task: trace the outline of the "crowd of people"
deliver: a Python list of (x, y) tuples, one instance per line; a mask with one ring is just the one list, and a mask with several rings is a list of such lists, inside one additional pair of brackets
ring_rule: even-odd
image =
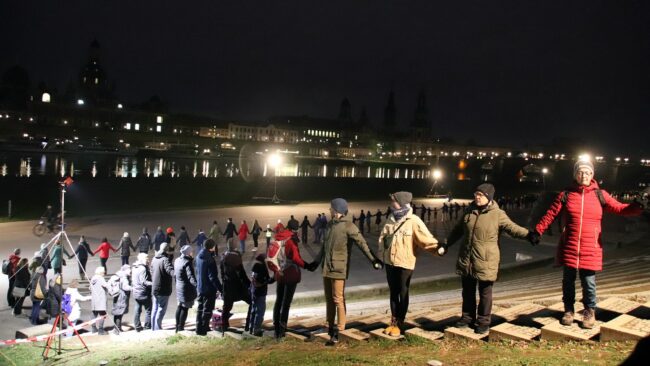
[[(329, 216), (321, 212), (312, 224), (306, 215), (300, 223), (292, 215), (285, 226), (280, 219), (273, 228), (269, 223), (264, 229), (255, 219), (251, 229), (243, 219), (238, 228), (230, 217), (223, 231), (216, 219), (207, 234), (202, 230), (192, 239), (183, 225), (177, 236), (173, 228), (158, 227), (152, 239), (145, 227), (136, 241), (125, 231), (116, 249), (105, 237), (94, 252), (82, 235), (72, 255), (57, 241), (51, 245), (43, 244), (30, 263), (17, 248), (3, 264), (3, 270), (9, 277), (8, 303), (19, 317), (25, 296), (30, 296), (33, 304), (30, 322), (38, 325), (41, 306), (54, 318), (63, 309), (74, 323), (82, 317), (79, 302), (90, 301), (93, 315), (103, 319), (92, 325), (92, 331), (105, 334), (103, 317), (110, 309), (116, 334), (121, 333), (123, 316), (128, 313), (132, 296), (135, 304), (133, 323), (136, 331), (161, 329), (175, 281), (177, 308), (175, 316), (176, 331), (184, 330), (189, 311), (197, 302), (196, 333), (204, 336), (212, 327), (216, 300), (219, 296), (223, 301), (220, 318), (222, 331), (228, 329), (234, 302), (243, 301), (249, 305), (244, 330), (261, 337), (269, 284), (276, 283), (276, 298), (273, 310), (274, 336), (280, 340), (286, 333), (290, 308), (296, 288), (301, 281), (301, 268), (322, 274), (329, 338), (328, 344), (337, 344), (340, 331), (346, 328), (345, 285), (350, 273), (352, 246), (358, 247), (374, 270), (384, 269), (389, 290), (390, 318), (383, 332), (395, 337), (402, 334), (409, 305), (409, 286), (416, 264), (416, 251), (421, 250), (443, 257), (451, 245), (461, 242), (455, 272), (460, 275), (462, 290), (461, 317), (456, 327), (473, 327), (476, 333), (488, 333), (491, 321), (492, 290), (498, 275), (500, 260), (499, 237), (502, 232), (537, 245), (540, 237), (559, 214), (564, 213), (563, 232), (558, 245), (557, 261), (563, 268), (562, 291), (565, 311), (560, 321), (566, 326), (574, 322), (575, 280), (578, 276), (582, 283), (584, 310), (580, 326), (591, 329), (595, 321), (596, 293), (595, 273), (602, 269), (601, 221), (603, 212), (625, 215), (639, 215), (644, 208), (637, 202), (621, 204), (599, 187), (594, 178), (594, 166), (589, 162), (580, 161), (575, 165), (572, 185), (558, 195), (543, 217), (529, 229), (513, 223), (495, 197), (495, 187), (489, 183), (479, 185), (470, 204), (443, 204), (441, 220), (455, 220), (446, 238), (437, 240), (424, 222), (433, 219), (437, 223), (438, 209), (415, 205), (410, 192), (390, 193), (390, 202), (386, 212), (368, 210), (350, 218), (346, 199), (337, 198), (330, 201)], [(78, 261), (80, 278), (86, 278), (86, 264), (89, 256), (100, 255), (100, 265), (89, 280), (91, 296), (79, 294), (77, 280), (71, 281), (64, 292), (61, 274), (65, 255)], [(245, 270), (243, 256), (249, 234), (253, 237), (253, 252), (258, 251), (260, 235), (266, 236), (266, 248), (255, 255), (250, 274)], [(314, 242), (321, 245), (313, 261), (306, 261), (300, 254), (300, 243), (307, 244), (309, 228), (314, 230)], [(372, 216), (380, 232), (376, 251), (372, 250), (363, 234), (371, 229)], [(110, 251), (121, 254), (121, 267), (107, 280), (107, 267)], [(130, 266), (131, 250), (138, 252), (136, 262)], [(219, 256), (218, 242), (225, 242), (225, 251)], [(47, 271), (52, 268), (55, 276), (47, 283)], [(517, 204), (529, 206), (528, 200), (520, 199)]]

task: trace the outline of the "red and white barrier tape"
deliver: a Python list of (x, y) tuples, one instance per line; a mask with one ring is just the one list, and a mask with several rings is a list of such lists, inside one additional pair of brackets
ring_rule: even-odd
[(45, 341), (49, 338), (63, 334), (74, 329), (78, 330), (86, 327), (93, 324), (98, 321), (106, 317), (106, 315), (87, 321), (79, 324), (73, 327), (68, 326), (68, 328), (49, 334), (32, 337), (21, 339), (8, 340), (4, 341), (0, 341), (0, 345), (11, 345), (34, 342)]

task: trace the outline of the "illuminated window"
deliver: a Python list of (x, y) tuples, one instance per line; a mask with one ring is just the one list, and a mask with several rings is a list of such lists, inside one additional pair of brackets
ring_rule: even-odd
[(125, 124), (125, 129), (127, 130), (131, 130), (131, 124), (130, 122)]
[(156, 123), (160, 124), (163, 123), (163, 117), (161, 116), (157, 116), (156, 119)]
[(156, 125), (156, 132), (160, 133), (162, 130), (162, 126), (158, 125), (157, 127)]
[(97, 78), (96, 79), (95, 77), (94, 82), (96, 85), (99, 83), (99, 79)]
[(48, 92), (42, 94), (41, 102), (42, 101), (44, 103), (50, 103), (51, 101), (51, 96)]

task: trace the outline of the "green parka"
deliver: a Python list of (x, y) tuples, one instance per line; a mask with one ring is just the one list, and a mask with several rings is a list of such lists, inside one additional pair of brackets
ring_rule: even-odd
[(526, 238), (529, 231), (511, 221), (505, 212), (501, 210), (496, 202), (492, 201), (485, 209), (481, 210), (474, 204), (470, 205), (460, 222), (456, 225), (450, 234), (447, 241), (450, 246), (463, 237), (456, 268), (457, 275), (470, 276), (482, 281), (496, 281), (500, 262), (499, 236), (503, 230), (514, 238)]
[(349, 272), (349, 262), (351, 254), (351, 248), (353, 243), (358, 246), (364, 255), (372, 262), (376, 257), (371, 251), (368, 246), (358, 227), (344, 217), (337, 219), (332, 219), (327, 223), (324, 243), (315, 261), (322, 265), (322, 273), (323, 277), (334, 279), (347, 279)]

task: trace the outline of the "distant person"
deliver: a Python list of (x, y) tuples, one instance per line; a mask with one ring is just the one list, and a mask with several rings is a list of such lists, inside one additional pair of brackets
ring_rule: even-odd
[(163, 242), (151, 263), (152, 279), (152, 297), (153, 301), (152, 318), (152, 330), (162, 330), (162, 322), (166, 312), (170, 295), (172, 291), (172, 281), (174, 274), (174, 269), (171, 261), (173, 256), (173, 248), (169, 247), (168, 244)]
[(312, 226), (307, 215), (305, 215), (300, 225), (301, 231), (301, 239), (304, 244), (307, 244), (308, 240), (308, 229), (313, 227)]
[(45, 271), (43, 267), (39, 265), (36, 269), (31, 279), (30, 284), (30, 298), (32, 302), (32, 309), (30, 319), (30, 323), (33, 325), (38, 325), (40, 322), (40, 312), (43, 301), (47, 293), (47, 280), (45, 275)]
[(321, 214), (318, 214), (312, 227), (314, 232), (314, 239), (313, 244), (321, 243), (320, 242), (320, 231), (322, 222), (321, 218)]
[(111, 279), (111, 281), (118, 281), (119, 292), (117, 296), (113, 297), (112, 312), (114, 324), (113, 334), (119, 335), (123, 331), (122, 326), (122, 319), (124, 314), (128, 313), (128, 309), (130, 296), (133, 289), (130, 283), (129, 277), (131, 273), (131, 268), (128, 264), (124, 264)]
[(256, 219), (250, 232), (251, 236), (252, 234), (254, 246), (252, 250), (254, 252), (256, 252), (258, 248), (258, 243), (259, 237), (262, 231), (262, 229), (257, 219)]
[(431, 207), (427, 207), (427, 222), (430, 222), (431, 218), (431, 215), (432, 211)]
[(172, 253), (175, 251), (176, 247), (175, 242), (176, 244), (175, 234), (174, 230), (171, 226), (166, 229), (165, 243), (167, 243), (168, 251), (169, 249)]
[(93, 255), (99, 253), (100, 261), (102, 267), (104, 267), (105, 271), (108, 272), (107, 267), (107, 261), (109, 257), (109, 251), (117, 252), (117, 250), (109, 243), (107, 238), (105, 236), (102, 240), (102, 242), (96, 251), (93, 252)]
[(99, 335), (103, 335), (107, 334), (104, 328), (104, 323), (107, 307), (107, 295), (108, 283), (104, 280), (105, 273), (105, 267), (100, 266), (95, 269), (95, 275), (90, 279), (91, 301), (91, 307), (94, 318), (103, 317), (95, 323), (91, 326), (93, 334), (99, 332)]
[(382, 219), (382, 215), (383, 215), (380, 209), (377, 209), (377, 211), (375, 215), (375, 224), (377, 227), (377, 231), (379, 231), (381, 229), (379, 225), (381, 224)]
[(289, 228), (291, 228), (291, 230), (297, 231), (297, 228), (299, 228), (300, 224), (294, 217), (292, 214), (287, 224), (288, 229)]
[(269, 245), (273, 236), (273, 231), (270, 227), (270, 224), (267, 224), (265, 231), (266, 245), (267, 251), (269, 246)]
[(409, 192), (402, 191), (391, 194), (391, 203), (392, 213), (382, 230), (378, 240), (379, 244), (378, 250), (385, 267), (390, 294), (390, 301), (391, 319), (390, 326), (385, 329), (383, 333), (396, 337), (401, 335), (404, 331), (404, 322), (409, 306), (409, 290), (411, 278), (416, 264), (416, 257), (418, 250), (424, 250), (437, 254), (438, 241), (429, 231), (421, 218), (414, 214), (410, 204), (413, 195)]
[(9, 255), (8, 260), (7, 268), (3, 268), (4, 274), (8, 276), (9, 286), (7, 292), (6, 299), (7, 297), (8, 306), (13, 307), (15, 304), (15, 300), (13, 296), (13, 291), (15, 280), (15, 276), (14, 276), (21, 258), (20, 256), (21, 252), (21, 248), (17, 248), (13, 250), (12, 254)]
[(426, 208), (424, 204), (421, 204), (420, 213), (420, 217), (422, 221), (424, 221), (426, 210)]
[[(244, 301), (250, 306), (250, 295), (248, 290), (250, 287), (250, 281), (243, 266), (242, 256), (236, 249), (232, 250), (230, 249), (224, 253), (220, 265), (223, 284), (223, 301), (222, 324), (222, 331), (226, 331), (229, 327), (229, 320), (234, 303), (238, 301)], [(245, 330), (249, 330), (249, 325), (247, 321)]]
[(327, 228), (327, 225), (328, 221), (326, 216), (325, 213), (321, 213), (321, 221), (319, 238), (319, 242), (323, 244), (325, 232)]
[(117, 250), (120, 251), (121, 257), (121, 265), (129, 265), (129, 258), (131, 254), (131, 250), (136, 250), (135, 246), (133, 245), (130, 237), (128, 232), (124, 232), (123, 236), (120, 240)]
[(372, 214), (370, 210), (367, 210), (366, 221), (367, 233), (370, 233), (371, 231), (371, 223), (373, 215)]
[(54, 227), (57, 223), (57, 215), (52, 206), (51, 205), (47, 205), (45, 210), (41, 217), (45, 219), (47, 223), (47, 227), (49, 232), (53, 231)]
[[(346, 219), (348, 208), (347, 201), (341, 198), (337, 198), (331, 201), (330, 208), (331, 220), (327, 225), (327, 229), (323, 246), (313, 262), (309, 264), (308, 270), (314, 270), (321, 264), (325, 293), (329, 340), (327, 344), (332, 345), (338, 343), (338, 332), (345, 329), (346, 319), (346, 307), (344, 295), (345, 283), (349, 273), (349, 261), (353, 242), (373, 265), (376, 270), (382, 268), (382, 263), (369, 248), (365, 240), (356, 226)], [(338, 322), (335, 321), (338, 314)]]
[(204, 243), (208, 238), (208, 236), (204, 233), (202, 229), (199, 229), (198, 233), (196, 237), (192, 242), (192, 244), (196, 244), (197, 247), (196, 250), (197, 253), (201, 251), (203, 248)]
[(556, 255), (556, 264), (563, 266), (563, 277), (562, 286), (564, 309), (564, 313), (560, 321), (562, 325), (570, 325), (574, 322), (575, 281), (578, 274), (582, 285), (583, 319), (580, 324), (581, 328), (591, 329), (595, 325), (596, 291), (596, 272), (602, 270), (603, 245), (602, 240), (602, 221), (603, 211), (623, 216), (640, 215), (643, 210), (642, 206), (636, 202), (625, 204), (619, 202), (602, 189), (594, 179), (594, 166), (590, 161), (578, 160), (574, 166), (573, 175), (573, 183), (558, 195), (546, 213), (535, 226), (535, 235), (542, 235), (558, 216), (563, 213), (565, 223), (562, 229)]
[(183, 331), (187, 318), (189, 309), (193, 307), (197, 294), (197, 282), (194, 267), (193, 251), (191, 246), (186, 245), (181, 248), (181, 255), (174, 261), (174, 268), (176, 284), (177, 307), (176, 314), (176, 332)]
[(51, 261), (51, 265), (56, 275), (62, 273), (62, 266), (66, 264), (63, 258), (63, 252), (70, 258), (70, 255), (65, 248), (63, 248), (61, 241), (57, 240), (54, 245), (50, 254)]
[(361, 212), (358, 219), (359, 221), (359, 229), (362, 234), (364, 230), (364, 227), (366, 216), (363, 209)]
[(198, 304), (196, 319), (196, 331), (197, 335), (206, 335), (209, 330), (216, 299), (217, 293), (223, 291), (222, 285), (219, 280), (217, 265), (214, 257), (215, 253), (216, 243), (211, 238), (205, 241), (203, 248), (197, 256), (196, 268)]
[(162, 229), (160, 225), (159, 227), (158, 225), (156, 233), (154, 236), (153, 241), (154, 251), (158, 253), (160, 246), (164, 241), (165, 243), (165, 234)]
[(176, 242), (179, 248), (181, 248), (186, 245), (190, 245), (190, 239), (185, 227), (186, 226), (181, 226), (181, 229), (179, 234), (176, 240)]
[(255, 257), (255, 261), (251, 271), (251, 284), (250, 288), (251, 300), (251, 310), (249, 310), (249, 319), (248, 321), (250, 333), (260, 338), (263, 334), (262, 325), (266, 309), (266, 298), (268, 291), (268, 285), (276, 281), (271, 277), (269, 275), (267, 266), (265, 262), (266, 256), (265, 254), (259, 254)]
[[(68, 320), (75, 326), (81, 319), (81, 307), (79, 302), (91, 301), (92, 296), (85, 296), (80, 294), (78, 290), (79, 284), (77, 279), (73, 279), (69, 284), (64, 294), (70, 296), (70, 302), (71, 310), (69, 315), (68, 313)], [(74, 333), (69, 330), (68, 335), (72, 335)]]
[[(215, 243), (218, 243), (219, 237), (225, 234), (222, 232), (220, 227), (217, 221), (215, 219), (211, 228), (208, 235), (208, 238), (212, 239)], [(228, 219), (231, 220), (233, 219)]]
[(242, 220), (238, 232), (239, 246), (239, 250), (241, 254), (245, 254), (245, 245), (249, 230), (246, 220)]
[[(84, 236), (82, 235), (79, 240), (79, 242), (76, 248), (74, 253), (78, 262), (79, 275), (80, 279), (88, 279), (86, 272), (86, 267), (89, 254), (90, 255), (94, 256), (92, 251)], [(71, 259), (75, 256), (69, 256), (69, 259)]]
[[(483, 183), (476, 188), (474, 201), (462, 218), (454, 227), (446, 240), (448, 244), (443, 244), (439, 250), (439, 254), (443, 255), (447, 252), (447, 248), (463, 237), (455, 271), (461, 276), (462, 290), (462, 315), (456, 327), (463, 328), (475, 326), (475, 334), (486, 334), (489, 330), (491, 321), (492, 301), (492, 290), (494, 283), (497, 279), (500, 261), (499, 237), (502, 231), (515, 238), (530, 240), (534, 244), (538, 242), (529, 230), (514, 223), (494, 200), (495, 188), (491, 183)], [(476, 303), (476, 296), (477, 284), (479, 295), (478, 310)]]
[(282, 220), (278, 218), (277, 223), (273, 230), (275, 234), (276, 233), (283, 231), (285, 228), (286, 227), (282, 224)]
[(29, 288), (31, 276), (29, 271), (28, 260), (27, 258), (21, 258), (16, 267), (14, 274), (14, 282), (13, 287), (12, 294), (14, 298), (14, 302), (12, 314), (16, 317), (22, 315), (22, 309), (24, 301), (26, 296), (29, 296)]
[(146, 226), (144, 229), (143, 227), (142, 233), (137, 242), (136, 245), (139, 251), (139, 253), (146, 253), (148, 254), (151, 249), (153, 249), (154, 246), (150, 236), (148, 233)]
[[(151, 272), (149, 268), (149, 261), (147, 253), (139, 253), (132, 269), (133, 297), (135, 301), (134, 322), (134, 327), (137, 332), (144, 330), (148, 330), (152, 328), (151, 322), (152, 312), (152, 279)], [(145, 323), (143, 328), (141, 321), (141, 315), (143, 307), (145, 311)]]
[(234, 223), (232, 218), (228, 218), (228, 221), (225, 230), (223, 234), (226, 238), (227, 248), (228, 249), (232, 248), (233, 243), (233, 239), (235, 235), (238, 231)]

